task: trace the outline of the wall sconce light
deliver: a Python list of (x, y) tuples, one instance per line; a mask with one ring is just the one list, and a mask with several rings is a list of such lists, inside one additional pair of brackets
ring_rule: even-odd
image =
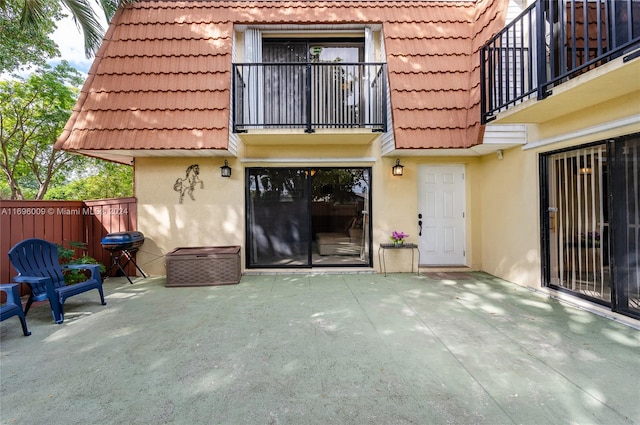
[(498, 160), (502, 160), (503, 158), (503, 150), (501, 149), (497, 150), (496, 152)]
[(400, 164), (400, 160), (398, 159), (397, 158), (396, 163), (392, 168), (392, 175), (395, 176), (402, 176), (403, 174), (403, 170), (404, 166)]
[(231, 167), (228, 166), (228, 162), (226, 159), (224, 162), (224, 165), (220, 167), (221, 169), (221, 176), (227, 178), (231, 176), (232, 171)]
[(578, 174), (581, 175), (591, 175), (593, 170), (592, 169), (592, 163), (591, 158), (585, 156), (580, 158), (578, 164), (577, 163), (578, 170)]

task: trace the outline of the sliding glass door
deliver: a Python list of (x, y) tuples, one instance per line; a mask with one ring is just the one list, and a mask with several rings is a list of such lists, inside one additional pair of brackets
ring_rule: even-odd
[(309, 195), (308, 174), (303, 169), (287, 168), (253, 168), (247, 170), (247, 208), (248, 252), (249, 266), (281, 267), (296, 267), (309, 265), (310, 230), (308, 221), (309, 211)]
[(570, 292), (608, 306), (617, 311), (634, 316), (640, 316), (640, 162), (640, 135), (632, 135), (605, 142), (543, 155), (541, 162), (541, 171), (543, 178), (543, 262), (545, 283), (549, 286)]
[(366, 168), (250, 168), (246, 170), (247, 212), (247, 264), (249, 268), (264, 267), (275, 267), (286, 268), (322, 266), (370, 266), (370, 169)]
[(611, 200), (618, 200), (613, 207), (611, 212), (613, 253), (615, 252), (613, 274), (613, 279), (616, 283), (614, 294), (614, 310), (640, 318), (640, 134), (620, 140), (611, 147), (611, 177), (613, 184), (611, 190)]
[(551, 265), (551, 284), (608, 302), (611, 300), (608, 246), (609, 227), (606, 197), (606, 186), (608, 175), (606, 159), (606, 144), (554, 154), (549, 157), (549, 221)]

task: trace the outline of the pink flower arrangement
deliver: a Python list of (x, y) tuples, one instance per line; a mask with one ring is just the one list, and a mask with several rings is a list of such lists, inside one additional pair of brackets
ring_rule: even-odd
[(403, 243), (405, 238), (406, 238), (410, 235), (403, 233), (405, 232), (399, 232), (394, 230), (391, 235), (390, 238), (394, 243)]

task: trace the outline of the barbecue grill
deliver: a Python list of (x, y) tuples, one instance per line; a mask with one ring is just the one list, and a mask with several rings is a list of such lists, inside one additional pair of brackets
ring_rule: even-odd
[[(139, 248), (144, 242), (145, 238), (142, 232), (137, 231), (113, 232), (102, 237), (101, 243), (102, 247), (110, 252), (111, 262), (111, 266), (104, 275), (108, 275), (111, 270), (115, 268), (119, 269), (123, 276), (127, 277), (130, 283), (133, 283), (126, 273), (124, 268), (131, 262), (146, 279), (146, 275), (136, 263), (134, 257)], [(123, 266), (121, 263), (123, 258), (126, 260)]]

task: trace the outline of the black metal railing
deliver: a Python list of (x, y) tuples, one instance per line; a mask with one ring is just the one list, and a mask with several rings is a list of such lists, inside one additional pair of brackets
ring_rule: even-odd
[(386, 132), (387, 106), (386, 66), (382, 63), (350, 63), (333, 62), (329, 63), (267, 63), (233, 64), (232, 106), (233, 132), (245, 132), (251, 129), (302, 128), (307, 132), (311, 133), (320, 128), (363, 128), (378, 132)]
[(481, 69), (482, 123), (490, 122), (497, 114), (531, 98), (541, 100), (551, 94), (552, 88), (622, 55), (632, 55), (631, 51), (640, 47), (640, 3), (636, 0), (537, 0), (488, 42), (480, 51)]

